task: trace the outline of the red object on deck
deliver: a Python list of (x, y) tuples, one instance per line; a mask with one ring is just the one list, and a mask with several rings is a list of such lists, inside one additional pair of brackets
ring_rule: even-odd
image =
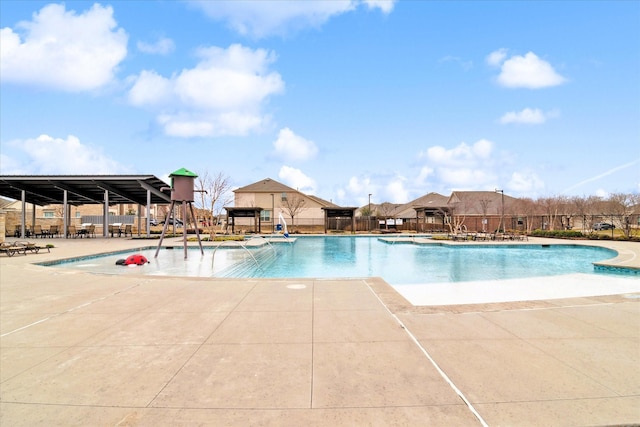
[(139, 265), (143, 265), (149, 262), (145, 256), (138, 254), (128, 256), (124, 262), (124, 265), (134, 265), (132, 264)]

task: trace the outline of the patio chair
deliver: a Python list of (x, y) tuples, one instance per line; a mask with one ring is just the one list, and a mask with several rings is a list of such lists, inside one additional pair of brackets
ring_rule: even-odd
[(121, 231), (119, 225), (115, 224), (112, 224), (108, 226), (108, 232), (111, 237), (115, 237), (114, 236), (115, 233), (119, 238), (121, 235)]
[(72, 236), (75, 238), (76, 238), (78, 234), (76, 229), (75, 225), (69, 225), (67, 229), (67, 237)]
[(95, 230), (95, 228), (96, 226), (92, 224), (93, 225), (88, 226), (86, 230), (86, 233), (87, 237), (96, 237)]
[(481, 241), (487, 240), (488, 237), (486, 232), (476, 232), (473, 236), (472, 240), (476, 241), (483, 240)]
[(59, 232), (58, 227), (58, 225), (51, 225), (49, 229), (48, 236), (51, 237), (58, 236)]
[(46, 233), (42, 230), (42, 226), (40, 225), (35, 225), (33, 231), (34, 238), (35, 237), (44, 236), (45, 234)]
[(132, 225), (130, 224), (126, 224), (124, 229), (123, 233), (126, 238), (127, 234), (132, 237)]
[[(92, 225), (91, 223), (82, 223), (79, 230), (77, 230), (77, 235), (80, 237), (89, 236), (89, 230)], [(95, 230), (95, 225), (94, 228)]]

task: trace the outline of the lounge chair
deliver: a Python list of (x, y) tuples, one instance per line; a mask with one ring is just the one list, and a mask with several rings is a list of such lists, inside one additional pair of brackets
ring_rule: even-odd
[(17, 253), (21, 253), (25, 255), (26, 255), (26, 248), (17, 246), (14, 244), (7, 242), (4, 242), (0, 243), (0, 253), (4, 253), (8, 256), (10, 257)]
[(36, 253), (36, 254), (41, 250), (45, 250), (45, 249), (49, 252), (50, 252), (50, 248), (46, 246), (40, 246), (34, 243), (26, 241), (17, 241), (12, 244), (16, 247), (22, 249), (26, 252), (25, 253), (28, 251), (32, 253)]

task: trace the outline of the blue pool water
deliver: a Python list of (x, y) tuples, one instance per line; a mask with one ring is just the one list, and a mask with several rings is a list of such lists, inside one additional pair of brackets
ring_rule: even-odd
[[(155, 248), (81, 259), (76, 261), (56, 264), (57, 267), (80, 269), (92, 272), (114, 274), (141, 274), (175, 276), (254, 278), (340, 278), (380, 276), (393, 285), (442, 282), (454, 282), (531, 277), (575, 273), (597, 274), (592, 263), (616, 257), (616, 252), (605, 248), (568, 245), (498, 245), (494, 246), (387, 243), (373, 237), (330, 237), (298, 237), (294, 243), (275, 243), (256, 248), (205, 248), (203, 256), (198, 249), (190, 249), (185, 262), (183, 247), (160, 251), (158, 257), (154, 258)], [(150, 264), (137, 267), (115, 266), (115, 260), (140, 252), (150, 260)]]

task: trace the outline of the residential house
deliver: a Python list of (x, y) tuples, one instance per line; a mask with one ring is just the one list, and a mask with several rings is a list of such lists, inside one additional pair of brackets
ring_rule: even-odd
[(519, 204), (519, 199), (506, 195), (502, 192), (494, 191), (455, 191), (451, 193), (446, 205), (449, 207), (451, 220), (456, 224), (464, 225), (469, 231), (494, 231), (498, 229), (505, 229), (514, 230), (519, 228), (518, 225), (523, 226), (522, 222), (518, 223), (516, 212)]
[[(447, 202), (449, 198), (434, 192), (432, 192), (403, 204), (394, 204), (386, 202), (379, 204), (371, 204), (371, 215), (374, 217), (379, 228), (384, 229), (409, 230), (421, 232), (430, 231), (441, 231), (445, 229), (445, 212), (448, 212)], [(359, 209), (357, 213), (362, 217), (362, 212), (368, 211), (368, 204)]]
[[(420, 232), (450, 231), (450, 227), (463, 227), (471, 231), (492, 231), (503, 227), (510, 230), (524, 229), (526, 220), (518, 211), (521, 207), (520, 200), (495, 191), (453, 191), (449, 197), (433, 192), (401, 205), (394, 205), (387, 203), (372, 206), (372, 215), (376, 217), (381, 228), (395, 228), (399, 230), (410, 230)], [(393, 206), (393, 209), (383, 209), (384, 206)]]
[[(322, 208), (337, 207), (337, 205), (312, 195), (308, 195), (270, 178), (262, 180), (234, 190), (234, 208), (260, 208), (260, 228), (264, 233), (275, 229), (276, 225), (284, 221), (288, 226), (289, 231), (303, 229), (307, 231), (321, 231), (324, 226), (324, 213)], [(235, 226), (243, 226), (247, 229), (253, 229), (253, 218), (235, 218)]]

